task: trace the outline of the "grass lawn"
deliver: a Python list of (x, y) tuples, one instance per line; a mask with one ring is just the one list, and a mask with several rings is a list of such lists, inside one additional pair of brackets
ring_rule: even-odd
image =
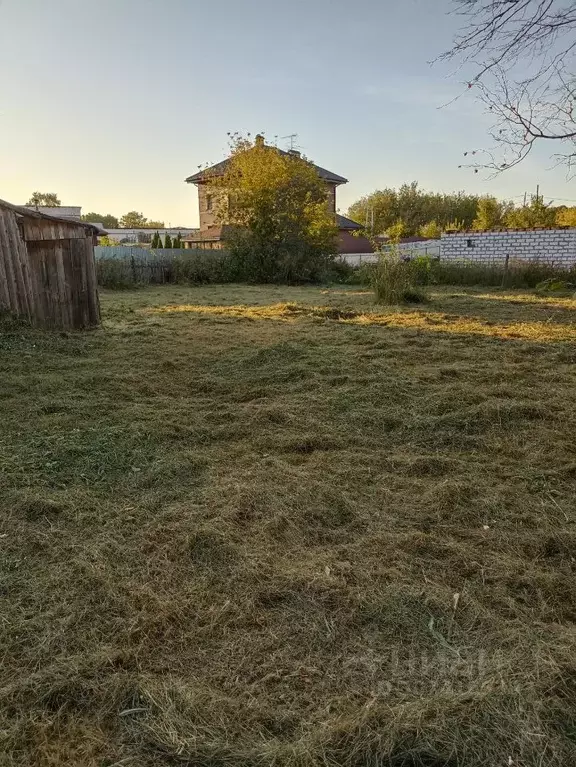
[(360, 290), (229, 286), (171, 287), (102, 294), (104, 329), (84, 334), (40, 333), (4, 323), (0, 333), (0, 766), (99, 767), (170, 765), (245, 767), (567, 767), (576, 763), (576, 324), (576, 301), (492, 290), (437, 289), (429, 304), (400, 310), (372, 306), (371, 295)]

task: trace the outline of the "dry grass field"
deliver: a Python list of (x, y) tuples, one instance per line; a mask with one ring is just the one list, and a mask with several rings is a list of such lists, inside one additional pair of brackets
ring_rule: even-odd
[(576, 301), (517, 293), (439, 288), (421, 308), (374, 308), (370, 294), (357, 289), (214, 286), (198, 288), (169, 287), (103, 294), (104, 329), (84, 334), (39, 333), (5, 322), (0, 331), (0, 766), (142, 767), (187, 765), (201, 767), (563, 767), (576, 764)]

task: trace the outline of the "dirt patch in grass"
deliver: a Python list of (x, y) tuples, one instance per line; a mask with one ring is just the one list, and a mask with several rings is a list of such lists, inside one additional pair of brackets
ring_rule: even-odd
[(576, 548), (574, 301), (515, 292), (435, 290), (427, 307), (381, 311), (362, 290), (229, 286), (103, 293), (104, 329), (90, 334), (43, 334), (14, 323), (0, 327), (0, 603), (0, 764), (10, 766), (196, 765), (258, 767), (441, 767), (565, 767), (576, 762), (575, 562)]

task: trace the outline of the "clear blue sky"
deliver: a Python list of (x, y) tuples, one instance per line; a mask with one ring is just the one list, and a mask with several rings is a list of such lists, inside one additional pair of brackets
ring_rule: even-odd
[(447, 16), (451, 0), (207, 0), (0, 0), (0, 198), (23, 203), (34, 190), (58, 192), (63, 203), (120, 215), (132, 208), (175, 225), (197, 224), (195, 189), (182, 181), (202, 163), (224, 158), (227, 131), (264, 131), (269, 139), (297, 132), (299, 146), (313, 161), (351, 180), (338, 193), (338, 207), (343, 211), (357, 198), (376, 189), (417, 179), (424, 188), (445, 191), (458, 189), (515, 198), (539, 183), (546, 197), (576, 198), (576, 191), (561, 169), (552, 170), (547, 151), (534, 154), (526, 163), (492, 181), (459, 167), (464, 150), (488, 146), (487, 119), (469, 95), (446, 109), (437, 109), (460, 91), (459, 78), (427, 63), (449, 45), (459, 19)]

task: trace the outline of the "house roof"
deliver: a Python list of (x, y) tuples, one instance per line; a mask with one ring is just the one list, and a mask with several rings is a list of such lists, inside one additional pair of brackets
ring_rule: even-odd
[(214, 225), (205, 230), (197, 230), (182, 238), (182, 241), (194, 242), (215, 241), (219, 241), (224, 235), (228, 234), (233, 227), (229, 225)]
[[(198, 184), (206, 180), (208, 176), (219, 175), (223, 175), (229, 162), (228, 158), (208, 168), (206, 168), (186, 178), (184, 182)], [(348, 182), (348, 179), (323, 168), (317, 165), (313, 164), (319, 176), (325, 180), (337, 184), (343, 184)], [(281, 154), (287, 156), (291, 155), (291, 152), (282, 150), (275, 147), (269, 147), (275, 149)]]
[(344, 216), (337, 214), (336, 217), (336, 221), (338, 229), (349, 230), (361, 230), (363, 227), (356, 222)]

